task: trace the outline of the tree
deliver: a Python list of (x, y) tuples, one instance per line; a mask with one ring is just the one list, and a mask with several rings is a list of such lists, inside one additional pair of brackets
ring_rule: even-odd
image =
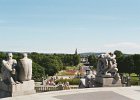
[(116, 56), (116, 58), (118, 70), (119, 73), (125, 73), (126, 72), (125, 61), (124, 63), (125, 58), (124, 54), (120, 51), (119, 50), (115, 50), (114, 53)]
[(133, 56), (131, 55), (127, 56), (126, 56), (124, 60), (126, 72), (130, 74), (129, 75), (134, 72), (134, 63)]
[[(43, 66), (45, 69), (45, 74), (51, 75), (51, 76), (58, 72), (58, 71), (62, 70), (63, 66), (62, 62), (61, 62), (60, 58), (57, 57), (52, 55), (47, 56), (43, 57), (41, 61), (39, 62), (41, 66)], [(51, 72), (52, 72), (52, 73), (51, 74)]]
[(123, 56), (122, 56), (117, 59), (117, 63), (118, 67), (117, 65), (118, 69), (119, 74), (120, 73), (124, 73), (125, 71), (125, 66), (124, 61), (125, 57)]
[(134, 63), (133, 56), (131, 55), (127, 56), (123, 56), (119, 57), (117, 61), (118, 65), (119, 72), (122, 73), (129, 73), (129, 75), (134, 72)]
[(77, 66), (80, 62), (80, 55), (75, 55), (77, 54), (73, 55), (73, 62), (74, 66)]
[(56, 67), (53, 65), (52, 66), (48, 66), (48, 69), (45, 70), (47, 70), (47, 74), (50, 76), (51, 76), (55, 75), (58, 71)]
[(97, 65), (97, 59), (95, 55), (91, 55), (88, 57), (88, 61), (91, 67), (92, 65), (95, 69)]
[(140, 55), (139, 54), (135, 54), (134, 56), (133, 54), (134, 66), (134, 72), (139, 75), (140, 75)]
[(41, 78), (45, 76), (45, 71), (43, 67), (38, 64), (33, 62), (32, 71), (33, 76), (32, 74), (32, 76), (35, 81), (41, 81), (43, 79)]
[(59, 56), (55, 55), (57, 54), (52, 55), (44, 54), (32, 53), (30, 54), (31, 60), (32, 58), (34, 62), (42, 66), (45, 70), (45, 74), (49, 75), (53, 75), (59, 71), (63, 69), (63, 64)]
[(114, 53), (116, 56), (116, 58), (119, 58), (123, 56), (123, 53), (121, 51), (117, 50), (115, 50)]

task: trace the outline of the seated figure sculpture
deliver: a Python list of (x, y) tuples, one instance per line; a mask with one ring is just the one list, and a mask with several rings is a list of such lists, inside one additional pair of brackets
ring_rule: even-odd
[(94, 73), (90, 70), (92, 69), (87, 69), (86, 72), (86, 76), (85, 77), (80, 79), (79, 88), (90, 88), (94, 87), (95, 79), (95, 74), (92, 74)]
[(17, 68), (17, 61), (16, 60), (11, 57), (13, 57), (12, 53), (8, 53), (8, 56), (7, 61), (5, 60), (2, 61), (2, 65), (3, 65), (1, 69), (2, 74), (2, 78), (3, 82), (7, 84), (11, 84), (15, 85), (17, 83), (18, 85), (19, 82), (17, 80), (17, 74), (16, 70)]
[[(0, 90), (5, 93), (2, 93), (3, 98), (4, 97), (8, 97), (11, 96), (9, 97), (24, 95), (36, 93), (35, 88), (34, 80), (31, 80), (32, 76), (32, 60), (28, 58), (27, 59), (27, 54), (24, 54), (24, 58), (19, 60), (17, 65), (17, 61), (14, 59), (11, 58), (13, 57), (12, 53), (10, 53), (8, 54), (8, 58), (7, 60), (3, 60), (2, 63), (3, 65), (1, 69), (2, 75), (2, 81), (0, 81)], [(20, 66), (16, 66), (19, 64), (20, 64)], [(18, 84), (21, 83), (23, 84)]]
[(116, 55), (112, 53), (105, 53), (107, 54), (102, 54), (98, 57), (97, 72), (97, 76), (108, 77), (114, 77), (114, 79), (118, 80), (119, 78), (119, 74), (117, 72), (118, 70), (116, 61), (115, 57), (116, 59)]
[(32, 60), (28, 58), (27, 54), (25, 53), (23, 54), (24, 58), (22, 60), (21, 58), (19, 64), (20, 68), (19, 75), (19, 79), (21, 82), (24, 81), (30, 81), (32, 77)]

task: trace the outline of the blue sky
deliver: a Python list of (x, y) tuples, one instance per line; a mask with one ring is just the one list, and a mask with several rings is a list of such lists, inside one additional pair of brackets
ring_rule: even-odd
[(0, 0), (0, 51), (11, 51), (30, 52), (34, 52), (57, 53), (73, 53), (77, 47), (78, 52), (107, 52), (116, 50), (120, 50), (125, 53), (140, 53), (140, 1), (138, 0)]

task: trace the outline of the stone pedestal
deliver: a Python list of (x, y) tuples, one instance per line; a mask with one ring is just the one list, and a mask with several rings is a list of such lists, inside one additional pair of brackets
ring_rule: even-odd
[(110, 77), (111, 78), (107, 77), (109, 78), (100, 77), (96, 77), (95, 81), (96, 81), (97, 86), (106, 87), (122, 87), (121, 79), (120, 79), (116, 81), (114, 78)]
[(31, 81), (23, 81), (23, 83), (21, 84), (11, 85), (7, 85), (3, 82), (0, 82), (0, 90), (1, 90), (10, 94), (8, 95), (12, 97), (14, 96), (25, 95), (36, 93), (35, 88), (34, 90), (35, 85), (34, 80), (29, 80)]

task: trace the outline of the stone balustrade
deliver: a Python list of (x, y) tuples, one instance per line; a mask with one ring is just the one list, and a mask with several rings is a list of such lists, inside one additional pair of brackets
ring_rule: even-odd
[(78, 89), (78, 86), (76, 85), (70, 85), (69, 87), (71, 88), (67, 88), (63, 87), (61, 88), (58, 86), (36, 86), (35, 89), (37, 93), (43, 92), (54, 91), (63, 90), (74, 89)]

